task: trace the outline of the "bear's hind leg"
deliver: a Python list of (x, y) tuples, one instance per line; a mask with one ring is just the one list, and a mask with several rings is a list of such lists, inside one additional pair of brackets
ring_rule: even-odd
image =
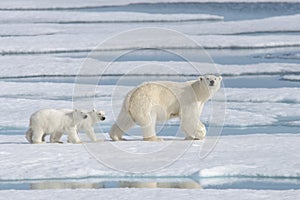
[[(96, 135), (94, 131), (94, 128), (92, 127), (88, 128), (85, 128), (85, 131), (88, 136), (92, 142), (96, 142), (97, 141)], [(100, 141), (102, 140), (97, 140), (99, 141)]]
[(70, 142), (74, 144), (80, 144), (82, 143), (78, 135), (77, 129), (76, 128), (72, 128), (66, 131), (68, 135), (68, 142)]
[(131, 118), (127, 112), (123, 107), (122, 109), (115, 124), (111, 127), (109, 134), (111, 138), (113, 141), (117, 141), (124, 140), (122, 137), (124, 133), (134, 126), (134, 123)]
[(62, 144), (64, 142), (60, 141), (61, 136), (62, 138), (63, 132), (57, 132), (55, 133), (50, 135), (50, 142), (53, 143), (58, 143)]
[(142, 128), (143, 138), (144, 141), (163, 141), (163, 139), (156, 136), (155, 128), (156, 124), (156, 117), (152, 116), (151, 121), (150, 123), (145, 126), (140, 127)]
[(44, 133), (41, 131), (40, 130), (38, 131), (33, 130), (32, 137), (32, 142), (33, 144), (37, 144), (46, 143), (42, 141), (42, 140)]
[[(119, 141), (126, 140), (122, 138), (123, 134), (131, 128), (134, 125), (130, 126), (128, 124), (124, 126), (120, 126), (116, 123), (111, 127), (110, 132), (109, 134), (112, 140), (115, 141)], [(121, 127), (123, 128), (120, 128)]]
[(32, 138), (33, 132), (31, 128), (29, 128), (26, 133), (26, 138), (29, 143), (33, 143)]

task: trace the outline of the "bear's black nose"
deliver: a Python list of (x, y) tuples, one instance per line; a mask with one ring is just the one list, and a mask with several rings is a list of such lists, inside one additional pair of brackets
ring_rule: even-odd
[(84, 115), (83, 118), (84, 119), (88, 118), (88, 116), (86, 115)]
[(214, 85), (214, 80), (210, 80), (210, 84), (211, 86)]
[(103, 122), (106, 118), (104, 117), (102, 117)]

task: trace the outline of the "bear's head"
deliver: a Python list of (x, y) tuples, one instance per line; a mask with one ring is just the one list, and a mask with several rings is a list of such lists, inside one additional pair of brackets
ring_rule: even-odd
[(73, 118), (76, 123), (81, 121), (82, 120), (87, 119), (85, 118), (89, 118), (88, 117), (87, 113), (79, 109), (74, 109), (73, 112)]
[(95, 109), (93, 109), (92, 113), (93, 117), (97, 119), (97, 121), (104, 121), (106, 119), (105, 114), (105, 112), (103, 111), (98, 111)]
[(208, 88), (209, 90), (211, 89), (209, 88), (214, 89), (218, 90), (219, 89), (221, 84), (222, 78), (221, 76), (217, 76), (208, 74), (207, 75), (201, 76), (199, 77), (199, 81), (205, 84)]
[(207, 74), (209, 75), (200, 76), (197, 81), (195, 81), (192, 85), (192, 87), (199, 102), (200, 101), (205, 101), (212, 97), (219, 89), (221, 85), (222, 77), (220, 76), (213, 75)]

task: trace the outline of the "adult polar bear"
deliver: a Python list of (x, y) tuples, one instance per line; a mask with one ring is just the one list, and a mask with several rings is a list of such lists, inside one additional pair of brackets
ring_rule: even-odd
[(65, 131), (68, 135), (68, 140), (73, 143), (81, 143), (77, 133), (77, 125), (88, 117), (87, 113), (80, 110), (75, 109), (68, 112), (64, 112), (60, 110), (52, 109), (44, 109), (36, 112), (31, 115), (30, 120), (29, 128), (26, 133), (26, 139), (31, 143), (37, 144), (44, 143), (44, 138), (48, 133), (50, 136), (50, 140), (52, 143), (59, 142), (55, 137), (58, 133), (62, 133), (62, 135)]
[(208, 75), (200, 76), (197, 80), (185, 82), (171, 82), (165, 81), (147, 82), (130, 91), (125, 98), (119, 115), (115, 123), (110, 130), (110, 136), (114, 141), (123, 140), (121, 136), (135, 124), (141, 126), (144, 140), (149, 141), (160, 141), (161, 139), (156, 136), (155, 129), (156, 122), (163, 122), (175, 117), (179, 117), (181, 130), (185, 133), (186, 137), (185, 139), (202, 139), (206, 136), (206, 131), (205, 127), (199, 119), (201, 113), (205, 102), (213, 96), (219, 90), (222, 79), (222, 76)]

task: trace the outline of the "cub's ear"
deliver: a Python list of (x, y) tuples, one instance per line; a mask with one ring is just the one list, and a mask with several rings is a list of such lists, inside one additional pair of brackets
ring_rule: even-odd
[(201, 76), (197, 79), (201, 81), (204, 79), (204, 76)]
[(94, 107), (93, 112), (96, 112), (96, 109)]
[(221, 81), (222, 80), (222, 76), (218, 76), (219, 80)]

